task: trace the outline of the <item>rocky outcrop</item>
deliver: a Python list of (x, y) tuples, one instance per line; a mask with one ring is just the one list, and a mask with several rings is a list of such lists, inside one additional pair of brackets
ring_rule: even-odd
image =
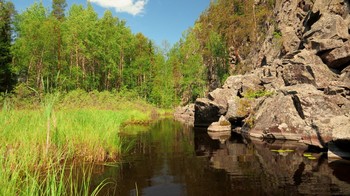
[[(246, 75), (230, 76), (226, 81), (222, 87), (215, 90), (209, 93), (207, 98), (198, 98), (195, 102), (195, 117), (194, 126), (209, 126), (213, 122), (219, 121), (220, 116), (225, 115), (230, 121), (236, 119), (236, 114), (246, 116), (246, 114), (237, 112), (233, 115), (231, 110), (228, 111), (229, 108), (236, 108), (234, 107), (229, 107), (229, 104), (235, 104), (234, 102), (245, 96), (245, 94), (249, 92), (253, 92), (264, 89), (258, 76), (254, 74), (250, 74)], [(242, 117), (238, 117), (238, 118), (242, 120)]]
[(340, 141), (350, 141), (350, 25), (349, 2), (344, 0), (336, 0), (332, 1), (320, 0), (311, 1), (307, 0), (288, 1), (284, 0), (277, 0), (275, 7), (276, 24), (269, 26), (270, 30), (260, 50), (252, 52), (256, 56), (251, 56), (255, 69), (251, 72), (244, 75), (230, 76), (222, 87), (210, 92), (207, 98), (196, 99), (195, 108), (195, 125), (207, 125), (217, 121), (222, 114), (235, 126), (242, 126), (242, 131), (253, 137), (289, 140), (294, 140), (326, 149), (330, 143)]

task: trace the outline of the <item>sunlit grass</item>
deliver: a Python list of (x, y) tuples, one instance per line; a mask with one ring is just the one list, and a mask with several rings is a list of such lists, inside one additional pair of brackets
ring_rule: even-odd
[(0, 195), (88, 195), (96, 193), (103, 185), (98, 186), (96, 190), (89, 190), (89, 181), (92, 172), (87, 171), (79, 181), (74, 181), (71, 175), (73, 168), (66, 168), (66, 161), (95, 162), (114, 161), (119, 159), (121, 155), (128, 147), (118, 134), (122, 123), (128, 121), (146, 121), (150, 119), (152, 113), (157, 113), (156, 109), (145, 102), (137, 99), (131, 100), (107, 92), (90, 94), (79, 91), (69, 95), (47, 95), (38, 106), (31, 106), (27, 108), (20, 104), (21, 108), (16, 108), (17, 103), (11, 99), (4, 99), (0, 113), (0, 162)]

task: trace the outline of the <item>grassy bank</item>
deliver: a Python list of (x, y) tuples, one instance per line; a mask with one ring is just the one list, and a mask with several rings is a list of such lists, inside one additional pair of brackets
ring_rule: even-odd
[(39, 97), (21, 96), (8, 96), (2, 99), (2, 109), (0, 113), (0, 159), (0, 195), (28, 195), (37, 194), (52, 195), (52, 193), (73, 194), (83, 195), (81, 187), (85, 195), (93, 192), (88, 189), (89, 175), (88, 171), (82, 182), (76, 182), (63, 180), (63, 176), (71, 175), (72, 171), (67, 168), (65, 163), (75, 161), (101, 162), (109, 160), (116, 160), (128, 148), (128, 144), (122, 141), (118, 135), (121, 124), (127, 122), (146, 121), (159, 115), (159, 110), (140, 99), (136, 98), (131, 94), (121, 94), (106, 92), (95, 92), (87, 93), (79, 90), (66, 94), (52, 94)]

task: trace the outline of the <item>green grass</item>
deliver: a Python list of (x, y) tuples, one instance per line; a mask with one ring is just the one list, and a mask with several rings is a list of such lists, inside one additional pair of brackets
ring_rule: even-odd
[(268, 97), (273, 95), (275, 93), (271, 91), (261, 90), (252, 91), (254, 90), (248, 90), (248, 91), (244, 93), (244, 97), (250, 99), (254, 99), (267, 96)]
[(72, 178), (73, 167), (67, 169), (66, 163), (75, 161), (82, 162), (95, 162), (116, 161), (129, 145), (122, 141), (118, 134), (122, 123), (128, 121), (148, 121), (158, 110), (144, 101), (137, 98), (132, 99), (108, 92), (96, 92), (88, 93), (80, 91), (76, 91), (66, 94), (58, 94), (50, 95), (40, 98), (41, 101), (25, 107), (30, 101), (11, 97), (3, 100), (2, 109), (0, 113), (0, 165), (0, 195), (89, 195), (98, 192), (103, 185), (98, 186), (97, 190), (89, 190), (89, 181), (92, 172), (86, 171), (81, 179), (77, 181)]

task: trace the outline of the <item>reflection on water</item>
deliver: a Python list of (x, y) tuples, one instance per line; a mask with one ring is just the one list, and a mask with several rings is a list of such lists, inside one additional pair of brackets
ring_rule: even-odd
[[(172, 120), (168, 119), (160, 121), (145, 129), (150, 129), (136, 134), (124, 136), (127, 141), (134, 142), (135, 146), (128, 157), (124, 157), (125, 162), (117, 167), (107, 166), (97, 166), (92, 180), (95, 186), (105, 179), (109, 179), (110, 183), (105, 186), (99, 195), (138, 195), (165, 195), (270, 195), (333, 194), (350, 195), (350, 163), (341, 161), (329, 163), (322, 153), (308, 152), (308, 147), (298, 143), (288, 142), (276, 142), (270, 143), (258, 140), (247, 141), (239, 135), (234, 134), (231, 136), (226, 133), (222, 135), (208, 135), (206, 130), (194, 130), (190, 127), (186, 127)], [(309, 156), (316, 157), (310, 160)]]

